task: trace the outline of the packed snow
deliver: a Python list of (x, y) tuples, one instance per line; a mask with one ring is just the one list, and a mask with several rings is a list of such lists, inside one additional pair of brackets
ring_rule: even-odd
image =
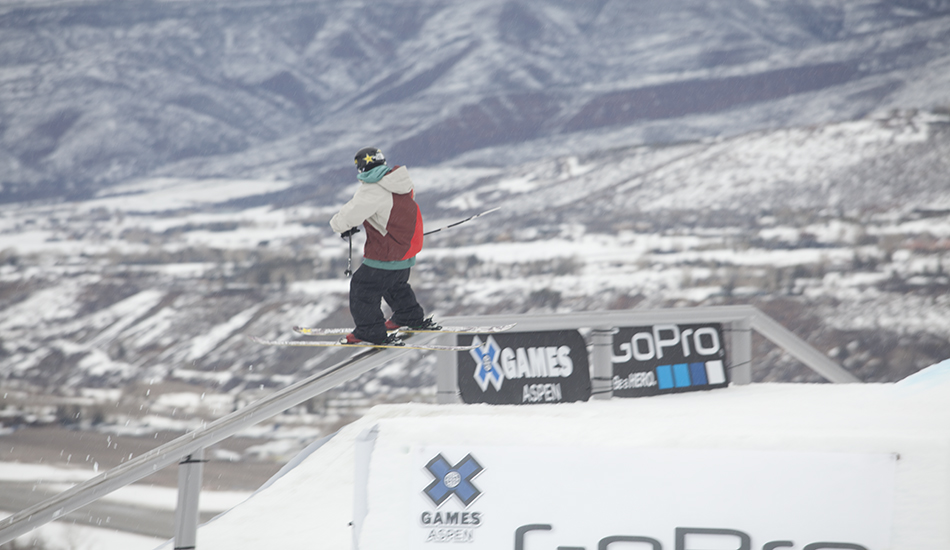
[[(351, 549), (354, 490), (354, 440), (361, 432), (378, 425), (381, 439), (396, 433), (389, 445), (464, 446), (557, 446), (601, 448), (707, 450), (812, 451), (847, 453), (894, 453), (898, 456), (892, 525), (893, 550), (944, 550), (949, 544), (946, 519), (950, 513), (950, 494), (945, 483), (933, 483), (950, 475), (945, 437), (950, 424), (950, 408), (946, 404), (950, 389), (950, 359), (895, 384), (814, 385), (778, 384), (735, 386), (722, 390), (647, 398), (540, 406), (426, 405), (416, 404), (380, 406), (344, 429), (267, 488), (200, 529), (198, 545), (205, 550), (228, 549), (245, 546), (278, 547), (286, 550), (314, 548), (347, 550)], [(595, 508), (599, 503), (595, 495), (573, 495)], [(531, 478), (529, 465), (524, 478)]]
[[(331, 437), (317, 440), (254, 494), (204, 491), (200, 497), (203, 510), (228, 510), (199, 529), (199, 548), (210, 550), (251, 546), (310, 549), (317, 540), (321, 549), (351, 549), (354, 493), (354, 441), (359, 434), (377, 425), (385, 444), (439, 446), (552, 447), (689, 450), (700, 452), (715, 450), (862, 453), (889, 453), (898, 455), (891, 534), (893, 550), (944, 550), (949, 543), (946, 519), (950, 513), (950, 494), (945, 484), (932, 482), (950, 476), (946, 434), (950, 426), (950, 363), (949, 359), (893, 384), (756, 384), (711, 391), (635, 399), (594, 400), (584, 403), (530, 406), (434, 405), (411, 404), (378, 406)], [(26, 536), (40, 539), (54, 549), (141, 550), (172, 547), (169, 542), (97, 528), (54, 523)], [(42, 482), (60, 490), (96, 475), (94, 471), (0, 462), (0, 480)], [(173, 509), (176, 503), (175, 489), (131, 486), (105, 497), (113, 501), (161, 509)], [(596, 497), (587, 505), (597, 507)]]

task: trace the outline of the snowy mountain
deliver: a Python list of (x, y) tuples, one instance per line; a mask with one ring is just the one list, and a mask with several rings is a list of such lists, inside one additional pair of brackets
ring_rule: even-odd
[[(866, 381), (893, 381), (950, 355), (947, 307), (950, 195), (946, 194), (950, 152), (950, 112), (894, 112), (848, 123), (750, 133), (738, 137), (659, 147), (640, 146), (583, 156), (556, 157), (506, 168), (460, 168), (453, 164), (411, 169), (428, 227), (437, 227), (498, 204), (503, 210), (430, 238), (414, 272), (414, 287), (430, 314), (451, 315), (754, 303)], [(305, 377), (333, 357), (332, 351), (260, 348), (243, 335), (287, 338), (293, 324), (348, 326), (345, 244), (327, 227), (328, 218), (353, 190), (343, 187), (328, 206), (235, 208), (249, 198), (279, 192), (291, 184), (283, 181), (181, 180), (162, 178), (112, 188), (87, 201), (10, 204), (2, 206), (0, 288), (3, 386), (14, 418), (33, 393), (58, 394), (65, 408), (47, 410), (44, 421), (70, 422), (67, 412), (86, 407), (85, 421), (125, 424), (129, 430), (154, 430), (179, 408), (183, 387), (203, 398), (185, 401), (195, 415), (213, 418), (267, 391)], [(331, 401), (310, 404), (321, 425), (330, 425), (375, 400), (427, 399), (433, 389), (432, 357), (420, 357), (379, 371), (339, 391)], [(814, 381), (821, 379), (764, 342), (756, 342), (755, 380)], [(124, 388), (114, 411), (81, 396), (96, 394), (97, 388)]]
[(135, 178), (154, 176), (279, 179), (296, 185), (272, 201), (322, 200), (331, 185), (346, 181), (351, 151), (372, 142), (403, 163), (416, 166), (447, 162), (508, 166), (530, 158), (582, 153), (622, 146), (741, 134), (747, 131), (854, 119), (889, 107), (930, 108), (947, 104), (950, 75), (950, 2), (939, 0), (832, 2), (827, 0), (690, 2), (425, 0), (403, 2), (251, 1), (22, 2), (0, 1), (0, 198), (8, 201), (45, 196), (88, 197), (91, 192)]
[[(947, 257), (950, 246), (950, 2), (936, 2), (519, 2), (418, 0), (410, 2), (0, 2), (0, 418), (6, 426), (63, 425), (127, 436), (187, 429), (312, 373), (334, 357), (332, 351), (260, 348), (243, 336), (288, 337), (293, 324), (347, 326), (346, 246), (326, 223), (355, 187), (350, 157), (358, 147), (374, 142), (398, 164), (408, 164), (430, 229), (499, 205), (502, 210), (428, 239), (412, 282), (424, 306), (436, 316), (753, 303), (867, 382), (893, 381), (950, 356)], [(317, 436), (334, 430), (378, 401), (433, 400), (432, 356), (417, 356), (379, 370), (246, 435), (268, 442), (227, 456), (279, 460)], [(764, 341), (755, 340), (755, 381), (820, 381), (815, 375)]]

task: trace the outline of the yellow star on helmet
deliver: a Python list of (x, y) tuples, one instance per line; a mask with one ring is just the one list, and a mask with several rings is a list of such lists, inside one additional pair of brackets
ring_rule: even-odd
[(365, 158), (363, 160), (367, 163), (369, 163), (373, 161), (374, 160), (372, 156), (368, 154), (367, 154)]

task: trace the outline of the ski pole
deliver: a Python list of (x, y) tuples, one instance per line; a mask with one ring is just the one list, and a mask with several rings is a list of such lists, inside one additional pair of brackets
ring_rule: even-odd
[(453, 223), (437, 229), (426, 232), (422, 235), (428, 235), (436, 233), (442, 231), (442, 230), (451, 228), (484, 215), (491, 213), (500, 209), (500, 207), (496, 207), (474, 215), (462, 220)]
[(344, 273), (345, 277), (350, 277), (352, 274), (351, 263), (352, 265), (352, 235), (346, 235), (349, 243), (349, 250), (347, 262), (347, 267)]

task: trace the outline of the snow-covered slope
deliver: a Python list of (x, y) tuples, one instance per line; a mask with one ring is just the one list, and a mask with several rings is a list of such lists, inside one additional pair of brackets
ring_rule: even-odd
[[(490, 446), (497, 449), (533, 447), (609, 449), (705, 451), (709, 450), (897, 454), (891, 515), (891, 548), (895, 550), (941, 550), (950, 545), (947, 528), (950, 498), (945, 480), (950, 473), (945, 433), (950, 426), (950, 408), (946, 407), (948, 361), (897, 384), (845, 385), (807, 385), (762, 384), (708, 392), (638, 399), (528, 407), (395, 405), (378, 407), (342, 431), (271, 486), (199, 530), (199, 546), (213, 550), (243, 546), (278, 546), (285, 549), (305, 548), (346, 549), (351, 547), (355, 473), (354, 440), (362, 432), (378, 425), (379, 437), (376, 447), (423, 445), (430, 449)], [(579, 500), (592, 509), (605, 505), (595, 488), (584, 494), (561, 494), (552, 486), (549, 493), (567, 501)], [(555, 480), (541, 480), (532, 475), (533, 464), (524, 464), (522, 474), (526, 489), (538, 490)], [(620, 485), (635, 484), (635, 477), (614, 479)], [(650, 535), (672, 546), (663, 533)], [(731, 517), (737, 528), (748, 518)], [(392, 548), (402, 547), (389, 533)], [(379, 534), (368, 533), (364, 537), (375, 540)], [(378, 478), (377, 483), (396, 483)], [(742, 500), (741, 492), (730, 496)], [(393, 506), (413, 505), (393, 502)]]
[[(946, 112), (904, 111), (838, 124), (749, 133), (736, 137), (660, 147), (642, 146), (536, 160), (508, 168), (410, 167), (428, 227), (437, 227), (496, 205), (502, 210), (429, 238), (414, 273), (414, 285), (428, 311), (437, 315), (753, 303), (867, 381), (893, 381), (948, 355), (947, 279), (950, 221), (946, 176), (950, 171), (950, 117)], [(0, 208), (0, 297), (4, 384), (28, 392), (63, 393), (64, 400), (83, 387), (127, 387), (136, 410), (146, 394), (141, 414), (107, 419), (152, 431), (166, 421), (148, 415), (162, 409), (157, 384), (180, 381), (242, 403), (263, 389), (302, 379), (328, 359), (329, 353), (256, 347), (243, 334), (286, 338), (295, 324), (348, 326), (345, 244), (328, 228), (327, 219), (352, 192), (352, 185), (336, 189), (328, 206), (270, 207), (254, 201), (286, 188), (282, 181), (157, 179), (105, 190), (88, 201), (6, 205)], [(403, 399), (432, 389), (429, 359), (395, 366), (351, 387), (357, 395)], [(759, 342), (755, 370), (756, 380), (818, 381), (785, 355)]]

